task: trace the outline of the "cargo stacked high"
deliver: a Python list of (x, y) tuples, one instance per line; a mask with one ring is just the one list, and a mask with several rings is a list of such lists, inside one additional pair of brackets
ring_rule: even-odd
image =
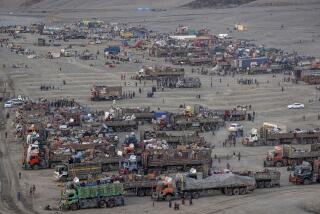
[(73, 210), (89, 208), (104, 208), (106, 207), (111, 208), (117, 206), (124, 206), (124, 196), (123, 198), (124, 193), (123, 184), (110, 181), (111, 180), (98, 180), (94, 182), (85, 182), (77, 183), (75, 182), (66, 184), (66, 186), (61, 195), (60, 206), (63, 209), (69, 209)]

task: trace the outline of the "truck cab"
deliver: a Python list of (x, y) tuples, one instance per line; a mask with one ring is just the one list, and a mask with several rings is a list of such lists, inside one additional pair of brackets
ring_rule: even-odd
[(76, 190), (72, 189), (68, 189), (61, 195), (60, 208), (65, 209), (69, 209), (76, 210), (78, 207), (77, 203), (78, 205), (79, 199)]
[(138, 173), (138, 163), (136, 159), (123, 159), (125, 160), (121, 160), (119, 164), (119, 173), (121, 174)]
[(295, 167), (293, 176), (292, 177), (290, 173), (289, 181), (295, 184), (309, 184), (312, 182), (313, 176), (312, 166), (307, 162), (303, 162), (302, 164)]
[(251, 133), (247, 136), (244, 138), (243, 143), (245, 145), (250, 146), (248, 145), (253, 145), (257, 144), (259, 139), (258, 136), (258, 130), (254, 128), (252, 130), (251, 128)]
[(68, 167), (66, 165), (62, 164), (63, 165), (59, 165), (55, 167), (54, 176), (58, 181), (62, 181), (67, 180), (68, 174)]
[(155, 200), (164, 200), (168, 201), (172, 200), (175, 194), (175, 189), (173, 185), (172, 181), (159, 180), (156, 186), (156, 188), (154, 192), (152, 194), (152, 199)]
[(266, 167), (271, 166), (282, 167), (284, 165), (283, 160), (282, 148), (278, 146), (274, 146), (276, 147), (272, 150), (269, 150), (265, 158), (264, 162), (264, 166)]

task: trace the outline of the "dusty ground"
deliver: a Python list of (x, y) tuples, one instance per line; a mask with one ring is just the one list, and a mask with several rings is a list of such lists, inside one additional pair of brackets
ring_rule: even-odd
[[(245, 7), (217, 10), (184, 10), (175, 8), (159, 13), (139, 13), (129, 7), (122, 7), (115, 11), (107, 10), (67, 10), (55, 14), (57, 22), (70, 22), (80, 17), (100, 17), (107, 21), (142, 23), (156, 30), (173, 31), (178, 24), (186, 24), (197, 27), (208, 27), (214, 33), (223, 33), (237, 22), (245, 22), (248, 26), (248, 32), (232, 33), (233, 37), (255, 39), (257, 43), (292, 50), (312, 55), (320, 55), (319, 3), (278, 7)], [(116, 102), (122, 106), (148, 106), (173, 111), (182, 111), (177, 107), (183, 103), (190, 105), (198, 103), (213, 108), (229, 108), (238, 105), (251, 104), (257, 113), (255, 122), (243, 122), (247, 130), (259, 126), (266, 121), (284, 124), (290, 129), (297, 128), (312, 128), (320, 126), (320, 121), (316, 119), (320, 109), (318, 100), (320, 94), (312, 86), (301, 84), (282, 83), (283, 76), (258, 75), (249, 78), (255, 78), (260, 82), (259, 86), (246, 86), (237, 84), (237, 79), (246, 76), (224, 77), (221, 84), (218, 77), (213, 77), (213, 88), (210, 87), (210, 76), (200, 76), (203, 88), (187, 90), (181, 89), (167, 89), (163, 92), (157, 92), (154, 98), (146, 98), (146, 93), (151, 90), (152, 83), (148, 81), (146, 86), (138, 84), (138, 87), (143, 87), (143, 93), (133, 100)], [(64, 58), (56, 60), (40, 59), (28, 59), (10, 52), (4, 46), (0, 51), (0, 77), (7, 80), (12, 79), (14, 84), (11, 90), (11, 96), (22, 93), (34, 98), (43, 97), (54, 98), (69, 97), (95, 109), (106, 109), (112, 104), (108, 102), (92, 103), (89, 99), (89, 89), (93, 84), (124, 85), (124, 81), (120, 82), (120, 75), (125, 73), (129, 77), (139, 69), (140, 65), (131, 63), (120, 65), (113, 69), (104, 67), (104, 59), (100, 56), (98, 60), (87, 62), (77, 60), (73, 58)], [(44, 205), (50, 204), (54, 206), (58, 201), (60, 190), (59, 184), (53, 182), (53, 170), (21, 171), (21, 147), (10, 133), (6, 141), (3, 136), (5, 129), (9, 130), (13, 126), (9, 121), (1, 126), (0, 157), (1, 192), (0, 213), (49, 213), (43, 210)], [(316, 199), (320, 194), (320, 186), (293, 186), (287, 183), (288, 173), (283, 167), (282, 174), (281, 188), (258, 190), (248, 196), (228, 197), (220, 195), (202, 198), (194, 202), (194, 207), (183, 206), (180, 213), (303, 213), (317, 212)], [(243, 157), (240, 162), (232, 158), (228, 161), (233, 169), (261, 169), (263, 156), (271, 147), (246, 148), (239, 144), (234, 148), (222, 148), (221, 141), (226, 137), (226, 131), (222, 129), (214, 136), (205, 133), (206, 139), (216, 146), (213, 154), (222, 155), (241, 152)], [(110, 210), (90, 210), (90, 213), (114, 212), (119, 213), (134, 213), (138, 211), (146, 213), (172, 212), (165, 203), (156, 203), (154, 208), (150, 199), (130, 197), (127, 201), (127, 206)], [(15, 23), (31, 23), (39, 19), (48, 21), (47, 14), (35, 13), (21, 13), (10, 16), (4, 11), (0, 17), (0, 24)], [(57, 51), (59, 49), (33, 47), (34, 37), (18, 41), (44, 55), (49, 50)], [(303, 110), (287, 110), (286, 106), (294, 102), (302, 102), (307, 107)], [(60, 88), (58, 90), (44, 92), (39, 90), (40, 84), (50, 84)], [(29, 197), (27, 190), (31, 184), (37, 184), (37, 192), (34, 198)], [(25, 62), (31, 69), (12, 69), (11, 64)], [(138, 92), (138, 88), (134, 87), (134, 81), (127, 80), (125, 90)], [(164, 62), (154, 59), (144, 59), (143, 64), (158, 64)], [(103, 50), (106, 44), (99, 46), (88, 46), (91, 51)], [(22, 191), (23, 203), (17, 202), (15, 194)], [(219, 164), (215, 162), (214, 166), (224, 168), (227, 160)], [(17, 174), (22, 171), (22, 179), (18, 181)], [(191, 68), (186, 67), (187, 75), (191, 75)], [(88, 213), (88, 209), (76, 213)], [(138, 58), (142, 53), (133, 53)], [(6, 64), (7, 68), (3, 69), (1, 64)], [(280, 84), (286, 90), (281, 92)], [(195, 97), (201, 93), (201, 100)], [(285, 26), (284, 30), (280, 28), (281, 24)], [(304, 114), (307, 120), (301, 120)], [(81, 47), (74, 47), (80, 51)], [(299, 40), (304, 40), (300, 45)], [(63, 80), (67, 83), (64, 87)]]

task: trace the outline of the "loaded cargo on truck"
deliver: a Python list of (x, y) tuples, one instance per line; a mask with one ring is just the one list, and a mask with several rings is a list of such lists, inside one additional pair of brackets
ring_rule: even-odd
[(123, 184), (113, 182), (109, 180), (98, 180), (94, 182), (69, 183), (66, 186), (61, 195), (60, 206), (61, 209), (66, 209), (75, 210), (89, 208), (104, 208), (106, 207), (111, 208), (117, 206), (124, 206), (124, 196), (123, 198), (124, 193)]
[(280, 186), (280, 178), (281, 174), (279, 171), (265, 168), (265, 169), (257, 171), (249, 171), (237, 172), (233, 172), (233, 173), (245, 176), (253, 177), (254, 178), (256, 182), (257, 188), (269, 188), (277, 186)]
[(204, 137), (200, 136), (196, 132), (184, 133), (179, 132), (177, 133), (168, 133), (160, 131), (141, 131), (140, 134), (140, 140), (151, 140), (149, 139), (163, 140), (172, 147), (175, 148), (179, 145), (189, 145), (194, 144), (198, 146), (206, 146), (206, 143)]
[(122, 98), (122, 87), (120, 86), (93, 86), (91, 90), (91, 99), (92, 101), (111, 100), (117, 100)]
[(312, 132), (314, 131), (306, 132), (292, 132), (282, 131), (278, 126), (273, 124), (267, 125), (267, 123), (264, 123), (263, 128), (262, 126), (258, 132), (258, 130), (253, 128), (248, 136), (243, 139), (243, 145), (250, 146), (271, 145), (294, 144), (314, 144), (320, 142), (320, 132)]
[(200, 197), (216, 190), (221, 192), (226, 195), (242, 195), (246, 194), (254, 189), (256, 184), (255, 179), (251, 177), (237, 175), (232, 173), (218, 174), (214, 174), (208, 177), (204, 178), (202, 177), (201, 173), (191, 173), (187, 174), (178, 174), (173, 180), (172, 178), (160, 180), (157, 185), (156, 190), (152, 194), (152, 199), (157, 200), (165, 200), (169, 201), (173, 199), (184, 198), (192, 198), (196, 199)]
[(303, 161), (312, 162), (320, 157), (320, 144), (312, 144), (310, 150), (305, 150), (294, 148), (293, 146), (289, 145), (276, 146), (273, 150), (269, 151), (264, 160), (264, 166), (267, 167), (272, 167), (277, 166), (275, 167), (290, 166), (296, 166), (300, 164), (302, 164)]

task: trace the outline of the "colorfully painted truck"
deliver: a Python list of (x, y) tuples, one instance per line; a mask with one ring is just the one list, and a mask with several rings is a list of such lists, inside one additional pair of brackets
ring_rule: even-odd
[(124, 206), (124, 199), (123, 194), (124, 196), (123, 184), (119, 183), (111, 183), (110, 181), (98, 180), (94, 182), (87, 182), (75, 183), (67, 184), (61, 195), (60, 208), (63, 209), (76, 210), (80, 209), (93, 208), (104, 208), (106, 207), (111, 208), (117, 206)]

